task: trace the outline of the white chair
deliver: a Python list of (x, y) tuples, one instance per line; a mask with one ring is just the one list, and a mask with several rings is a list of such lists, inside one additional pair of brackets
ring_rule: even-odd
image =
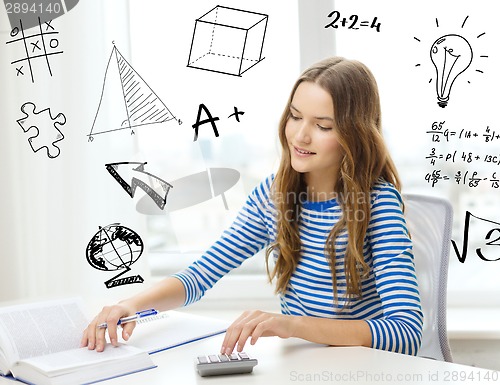
[(422, 343), (418, 356), (444, 361), (453, 362), (447, 335), (446, 321), (447, 281), (449, 255), (451, 238), (453, 213), (451, 204), (445, 199), (423, 195), (411, 194), (404, 194), (403, 198), (405, 205), (405, 216), (413, 243), (413, 249), (417, 276), (424, 318), (424, 323), (422, 339)]

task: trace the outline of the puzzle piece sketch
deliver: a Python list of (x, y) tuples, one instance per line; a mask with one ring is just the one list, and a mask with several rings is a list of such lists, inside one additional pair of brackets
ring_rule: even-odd
[(20, 107), (25, 116), (17, 120), (17, 122), (21, 127), (25, 133), (29, 131), (28, 141), (34, 153), (45, 147), (49, 158), (56, 158), (60, 153), (60, 148), (55, 144), (64, 139), (64, 136), (57, 126), (63, 126), (66, 122), (66, 118), (64, 114), (60, 113), (53, 117), (49, 108), (47, 108), (37, 112), (35, 103), (27, 102)]

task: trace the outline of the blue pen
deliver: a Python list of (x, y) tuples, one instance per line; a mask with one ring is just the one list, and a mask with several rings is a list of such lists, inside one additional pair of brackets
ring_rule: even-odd
[[(147, 310), (139, 311), (134, 315), (122, 318), (118, 321), (117, 325), (121, 325), (125, 323), (132, 322), (136, 321), (143, 318), (153, 316), (158, 314), (158, 311), (154, 309), (149, 309)], [(103, 323), (98, 325), (98, 328), (107, 328), (107, 323)]]

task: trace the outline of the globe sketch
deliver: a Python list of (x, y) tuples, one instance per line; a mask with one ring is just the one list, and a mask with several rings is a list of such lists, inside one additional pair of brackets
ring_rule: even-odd
[(130, 266), (138, 260), (143, 251), (144, 245), (139, 235), (132, 230), (118, 223), (114, 223), (100, 228), (87, 245), (86, 256), (88, 263), (95, 269), (106, 271), (114, 271), (122, 269), (130, 270)]

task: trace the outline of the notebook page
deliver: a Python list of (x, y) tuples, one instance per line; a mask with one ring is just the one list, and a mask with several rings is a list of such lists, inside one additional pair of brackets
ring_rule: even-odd
[(151, 354), (175, 347), (176, 346), (218, 334), (224, 332), (231, 323), (230, 321), (187, 313), (179, 311), (168, 311), (161, 314), (166, 314), (165, 318), (137, 325), (128, 343)]

